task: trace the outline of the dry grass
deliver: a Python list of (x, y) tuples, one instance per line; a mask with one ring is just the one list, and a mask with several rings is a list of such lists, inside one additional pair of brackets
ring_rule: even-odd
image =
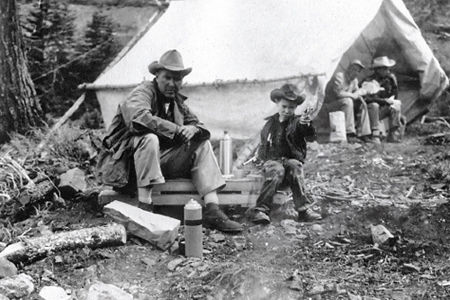
[(52, 132), (35, 129), (26, 136), (15, 134), (12, 138), (11, 142), (3, 146), (0, 150), (0, 215), (2, 212), (2, 206), (7, 205), (16, 200), (24, 189), (29, 190), (33, 188), (34, 183), (32, 179), (36, 177), (40, 174), (45, 177), (57, 175), (56, 168), (66, 169), (82, 165), (88, 160), (96, 156), (96, 152), (92, 148), (90, 144), (90, 136), (89, 131), (65, 125)]
[(51, 157), (65, 162), (64, 165), (69, 165), (70, 162), (81, 164), (88, 159), (95, 155), (94, 151), (91, 146), (90, 137), (90, 130), (82, 130), (78, 127), (69, 125), (64, 125), (52, 132), (44, 132), (36, 131), (36, 138), (41, 141), (41, 149), (35, 154), (42, 158)]
[(82, 162), (93, 155), (90, 145), (90, 139), (89, 130), (82, 130), (77, 126), (63, 125), (58, 129), (52, 132), (48, 130), (35, 129), (27, 134), (26, 136), (17, 134), (13, 135), (11, 141), (0, 149), (0, 155), (8, 154), (10, 156), (15, 158), (19, 163), (23, 164), (27, 161), (32, 163), (36, 160), (48, 158), (50, 156), (57, 159), (61, 159), (78, 163)]

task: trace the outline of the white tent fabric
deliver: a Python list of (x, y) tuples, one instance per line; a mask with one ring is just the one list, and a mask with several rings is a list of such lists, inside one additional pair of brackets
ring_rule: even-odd
[[(368, 65), (377, 54), (388, 55), (398, 61), (394, 71), (407, 78), (417, 79), (416, 93), (408, 94), (407, 100), (420, 98), (428, 104), (437, 97), (448, 84), (448, 80), (401, 0), (281, 0), (188, 0), (171, 2), (167, 10), (130, 50), (96, 80), (93, 85), (100, 103), (105, 126), (109, 125), (120, 101), (124, 100), (131, 89), (143, 80), (150, 80), (154, 77), (148, 72), (147, 66), (171, 48), (181, 51), (185, 65), (194, 69), (185, 79), (182, 92), (188, 97), (187, 104), (210, 129), (214, 138), (219, 137), (225, 129), (235, 138), (253, 138), (264, 124), (264, 118), (275, 112), (275, 106), (269, 99), (270, 91), (286, 82), (298, 84), (307, 97), (307, 101), (297, 109), (299, 114), (306, 106), (314, 106), (317, 114), (322, 102), (324, 86), (332, 74), (346, 66), (351, 59), (358, 58)], [(416, 107), (413, 100), (404, 108), (416, 111), (408, 119), (416, 117), (423, 110), (423, 106)]]

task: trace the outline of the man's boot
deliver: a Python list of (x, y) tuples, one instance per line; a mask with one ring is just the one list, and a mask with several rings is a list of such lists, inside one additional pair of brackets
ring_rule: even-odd
[(375, 144), (381, 144), (380, 135), (380, 134), (379, 130), (376, 129), (372, 129), (372, 135), (370, 141), (370, 143)]
[(266, 207), (255, 207), (254, 210), (252, 218), (252, 222), (253, 222), (256, 224), (263, 224), (265, 225), (270, 223), (271, 221), (269, 215), (270, 210)]
[(321, 215), (315, 212), (310, 208), (298, 212), (298, 221), (301, 222), (312, 222), (320, 220), (322, 220), (322, 219)]
[(394, 143), (401, 143), (403, 139), (406, 127), (406, 125), (407, 121), (406, 116), (402, 115), (400, 117), (399, 126), (391, 128), (387, 137), (387, 142)]
[(139, 203), (138, 204), (138, 208), (149, 212), (153, 212), (153, 204), (151, 199), (152, 189), (153, 186), (149, 186), (143, 187), (139, 187), (138, 190), (138, 199)]
[(153, 203), (146, 203), (139, 201), (138, 205), (138, 209), (139, 208), (148, 212), (153, 212)]
[(347, 136), (347, 142), (351, 144), (354, 144), (359, 142), (359, 140), (356, 135), (355, 133), (347, 133), (346, 138)]
[(219, 206), (215, 203), (206, 203), (206, 209), (204, 215), (204, 225), (213, 229), (216, 229), (223, 232), (241, 232), (243, 229), (242, 225), (237, 222), (230, 220), (225, 213), (220, 210)]

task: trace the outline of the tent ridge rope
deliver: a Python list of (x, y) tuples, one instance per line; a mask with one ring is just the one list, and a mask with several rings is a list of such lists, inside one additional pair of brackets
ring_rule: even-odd
[(220, 85), (233, 84), (240, 84), (238, 83), (247, 84), (261, 84), (280, 81), (285, 81), (292, 80), (300, 78), (311, 77), (326, 76), (326, 73), (309, 73), (305, 74), (301, 74), (293, 76), (283, 77), (271, 79), (264, 79), (260, 80), (256, 79), (250, 80), (246, 79), (226, 80), (217, 79), (214, 81), (209, 83), (205, 82), (201, 83), (189, 84), (189, 82), (186, 82), (184, 86), (189, 87), (195, 87), (206, 86), (210, 85), (216, 87), (216, 88), (222, 86)]
[[(300, 78), (311, 77), (325, 76), (325, 73), (308, 73), (306, 74), (301, 74), (293, 76), (270, 79), (261, 80), (255, 79), (251, 81), (247, 79), (225, 80), (217, 79), (212, 82), (207, 83), (207, 82), (191, 84), (187, 82), (182, 86), (186, 87), (193, 87), (212, 86), (216, 88), (224, 85), (231, 84), (240, 84), (238, 83), (247, 84), (262, 84), (271, 82), (284, 81), (292, 80)], [(93, 90), (112, 89), (126, 89), (135, 87), (140, 83), (120, 84), (103, 84), (87, 83), (83, 83), (78, 86), (79, 89)]]

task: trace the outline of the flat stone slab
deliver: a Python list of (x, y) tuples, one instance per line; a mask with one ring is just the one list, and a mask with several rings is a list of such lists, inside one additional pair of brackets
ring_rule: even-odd
[(136, 236), (146, 240), (161, 249), (164, 250), (170, 247), (177, 237), (180, 225), (180, 220), (166, 216), (145, 211), (137, 207), (120, 201), (113, 201), (104, 207), (103, 212), (117, 222), (125, 226), (128, 232)]

